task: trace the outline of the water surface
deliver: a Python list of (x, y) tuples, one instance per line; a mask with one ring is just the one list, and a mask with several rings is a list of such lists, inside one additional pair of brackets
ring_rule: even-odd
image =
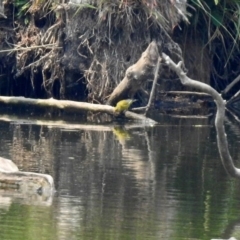
[[(159, 119), (159, 125), (152, 127), (144, 127), (139, 123), (114, 124), (108, 125), (73, 124), (61, 125), (13, 120), (9, 122), (0, 120), (0, 128), (1, 136), (0, 143), (1, 157), (12, 159), (22, 171), (31, 171), (51, 174), (54, 178), (57, 192), (53, 198), (47, 202), (37, 196), (25, 197), (0, 191), (0, 240), (15, 239), (19, 240), (58, 239), (64, 240), (89, 239), (105, 240), (110, 239), (197, 239), (228, 238), (233, 236), (240, 240), (240, 179), (232, 179), (226, 173), (220, 161), (216, 143), (215, 131), (212, 119), (181, 119), (162, 115)], [(240, 166), (239, 146), (240, 136), (238, 126), (234, 123), (227, 121), (227, 130), (230, 150), (237, 166)]]

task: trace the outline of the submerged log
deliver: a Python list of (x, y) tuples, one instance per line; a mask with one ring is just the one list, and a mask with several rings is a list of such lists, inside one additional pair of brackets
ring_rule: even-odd
[(133, 65), (128, 68), (125, 74), (124, 78), (114, 90), (110, 96), (107, 102), (107, 104), (112, 105), (116, 105), (116, 103), (120, 100), (128, 98), (133, 98), (135, 93), (143, 86), (143, 84), (147, 82), (147, 80), (152, 79), (154, 78), (155, 68), (157, 64), (159, 55), (157, 45), (155, 41), (152, 41), (147, 48), (142, 54), (139, 60)]

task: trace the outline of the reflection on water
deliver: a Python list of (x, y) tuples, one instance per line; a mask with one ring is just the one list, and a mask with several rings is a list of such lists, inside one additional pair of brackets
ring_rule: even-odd
[[(53, 126), (14, 122), (0, 122), (0, 129), (1, 135), (0, 144), (1, 156), (12, 159), (21, 170), (48, 173), (54, 177), (57, 192), (50, 207), (38, 201), (28, 201), (19, 196), (4, 193), (0, 193), (0, 240), (11, 239), (66, 239), (71, 240), (82, 239), (202, 239), (240, 237), (239, 229), (240, 223), (240, 185), (239, 180), (229, 178), (226, 174), (219, 158), (216, 142), (215, 130), (211, 121), (207, 119), (178, 119), (163, 117), (159, 125), (152, 127), (143, 127), (139, 124), (129, 123), (124, 126), (97, 126), (81, 125)], [(233, 131), (232, 125), (228, 124), (227, 129), (231, 151), (235, 160), (238, 156), (240, 135)], [(238, 160), (235, 165), (240, 165)]]

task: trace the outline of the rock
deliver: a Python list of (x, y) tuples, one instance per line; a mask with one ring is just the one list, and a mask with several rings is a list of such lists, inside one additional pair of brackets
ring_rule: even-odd
[(18, 168), (11, 160), (0, 157), (0, 172), (15, 172), (20, 170)]
[(44, 196), (49, 196), (53, 194), (54, 192), (54, 181), (51, 175), (29, 172), (22, 172), (18, 170), (18, 168), (11, 160), (3, 158), (0, 157), (0, 189), (2, 189), (10, 191), (17, 191), (18, 193), (25, 194), (25, 195), (31, 193), (38, 194), (39, 196), (46, 195)]

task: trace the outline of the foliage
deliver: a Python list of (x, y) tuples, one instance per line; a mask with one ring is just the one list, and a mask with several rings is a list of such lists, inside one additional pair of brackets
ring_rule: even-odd
[(216, 0), (212, 1), (202, 0), (190, 0), (190, 4), (194, 7), (196, 7), (197, 13), (195, 16), (197, 18), (201, 15), (203, 15), (203, 19), (197, 19), (196, 18), (194, 22), (198, 22), (196, 20), (204, 20), (208, 28), (210, 38), (209, 40), (214, 40), (212, 32), (219, 30), (221, 35), (225, 32), (233, 39), (235, 43), (239, 35), (240, 27), (239, 29), (240, 23), (240, 0), (228, 0), (220, 1)]
[[(240, 22), (240, 0), (221, 0), (223, 1), (215, 0), (189, 0), (190, 10), (193, 15), (191, 22), (194, 27), (194, 29), (202, 32), (204, 37), (203, 39), (205, 46), (208, 46), (211, 54), (214, 61), (219, 63), (215, 67), (217, 68), (215, 72), (220, 78), (224, 79), (228, 78), (232, 67), (235, 63), (235, 61), (239, 61), (238, 53), (239, 51)], [(240, 72), (240, 71), (239, 69), (235, 70)]]
[(31, 5), (31, 1), (25, 0), (16, 0), (14, 4), (17, 9), (17, 16), (20, 18), (24, 16), (30, 7)]
[(23, 17), (27, 15), (27, 13), (31, 13), (39, 11), (39, 10), (48, 12), (50, 6), (54, 4), (54, 1), (46, 0), (16, 0), (14, 3), (15, 9), (16, 7), (17, 17), (20, 18), (25, 18)]

